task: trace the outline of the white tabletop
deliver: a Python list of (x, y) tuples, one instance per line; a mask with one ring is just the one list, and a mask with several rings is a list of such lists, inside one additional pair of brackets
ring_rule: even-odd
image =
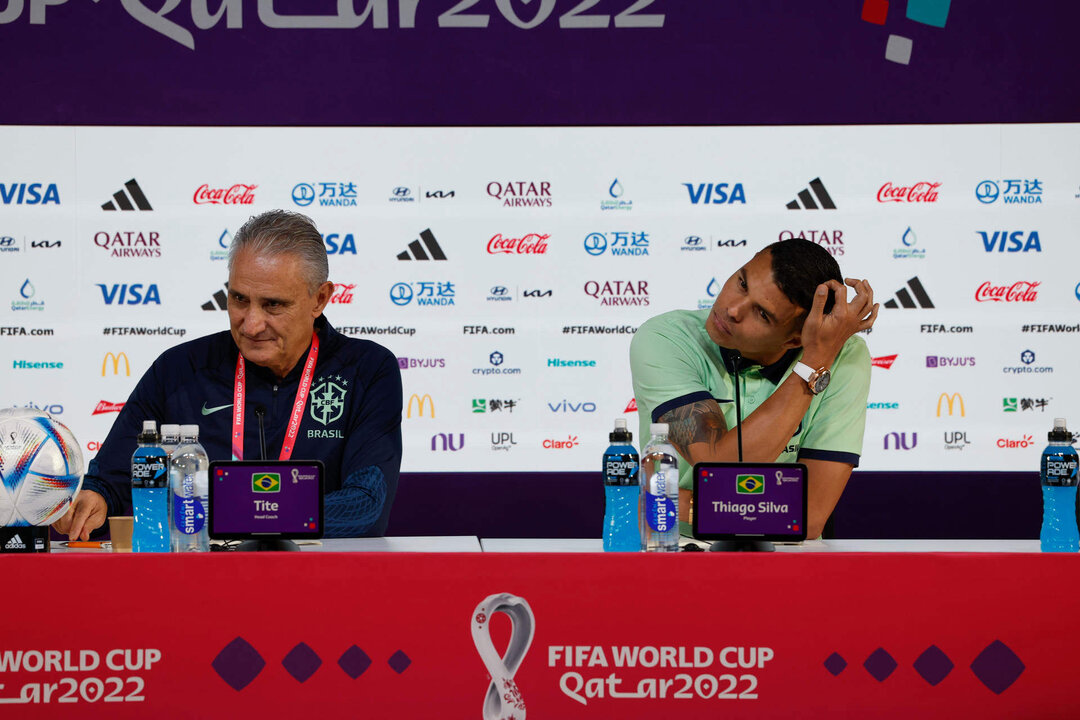
[[(340, 538), (317, 541), (296, 541), (302, 552), (481, 552), (481, 546), (476, 536), (413, 536), (407, 537)], [(111, 554), (111, 544), (105, 542), (105, 547), (99, 549), (69, 548), (61, 541), (53, 541), (50, 552), (57, 553)]]
[[(812, 540), (796, 545), (776, 544), (777, 552), (981, 552), (994, 553), (1039, 552), (1039, 540), (934, 540), (853, 539), (849, 540)], [(480, 541), (485, 552), (602, 552), (602, 541), (598, 539), (536, 539), (484, 538)], [(708, 543), (697, 542), (703, 549), (707, 549)]]

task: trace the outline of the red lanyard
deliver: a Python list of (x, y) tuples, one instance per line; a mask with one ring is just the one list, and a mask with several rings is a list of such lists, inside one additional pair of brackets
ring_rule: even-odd
[[(313, 332), (311, 346), (306, 359), (304, 369), (294, 402), (284, 442), (278, 459), (284, 461), (291, 458), (313, 377), (318, 354), (319, 340), (317, 333)], [(245, 360), (239, 352), (235, 375), (234, 388), (232, 451), (232, 460), (243, 460), (244, 415), (246, 383)]]

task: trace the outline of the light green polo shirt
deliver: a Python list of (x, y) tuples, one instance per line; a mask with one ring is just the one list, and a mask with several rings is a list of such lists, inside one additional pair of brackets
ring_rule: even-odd
[[(712, 397), (719, 403), (728, 428), (735, 431), (734, 379), (724, 363), (723, 350), (712, 341), (704, 327), (711, 309), (697, 311), (677, 310), (653, 317), (640, 326), (631, 343), (630, 358), (634, 391), (639, 415), (640, 444), (643, 449), (649, 440), (649, 425), (671, 409)], [(826, 390), (812, 399), (799, 427), (776, 462), (795, 462), (801, 458), (837, 461), (857, 466), (861, 452), (871, 371), (870, 356), (862, 337), (854, 336), (846, 341), (831, 368), (832, 378)], [(740, 397), (744, 420), (769, 397), (790, 373), (803, 351), (797, 348), (772, 365), (764, 367), (743, 359), (740, 371)], [(680, 489), (692, 489), (691, 465), (683, 460), (680, 469)]]

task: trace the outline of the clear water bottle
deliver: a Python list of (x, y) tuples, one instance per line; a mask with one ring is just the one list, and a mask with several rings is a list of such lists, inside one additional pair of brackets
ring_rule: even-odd
[(1048, 433), (1049, 444), (1042, 454), (1040, 467), (1043, 498), (1043, 521), (1040, 534), (1041, 550), (1045, 552), (1077, 552), (1080, 547), (1076, 512), (1078, 472), (1078, 454), (1072, 446), (1073, 436), (1066, 428), (1065, 418), (1055, 418), (1053, 430)]
[(131, 460), (132, 494), (134, 520), (132, 540), (132, 551), (137, 552), (169, 552), (168, 473), (168, 457), (160, 445), (155, 420), (146, 420), (137, 439), (138, 445)]
[(198, 425), (182, 425), (180, 445), (173, 451), (170, 461), (171, 548), (173, 552), (204, 552), (209, 550), (208, 525), (208, 471), (209, 461), (205, 450), (198, 441)]
[(180, 425), (176, 424), (163, 424), (161, 427), (161, 440), (160, 445), (170, 457), (180, 442)]
[(609, 434), (610, 445), (603, 455), (603, 468), (605, 491), (605, 512), (603, 536), (603, 549), (607, 552), (636, 552), (640, 550), (641, 544), (638, 522), (638, 505), (640, 492), (638, 476), (639, 470), (639, 457), (632, 443), (632, 434), (627, 428), (626, 419), (615, 419), (614, 431)]
[(651, 438), (641, 457), (640, 528), (642, 550), (648, 552), (677, 552), (679, 548), (678, 497), (678, 455), (668, 441), (668, 425), (664, 423), (653, 423), (650, 427)]

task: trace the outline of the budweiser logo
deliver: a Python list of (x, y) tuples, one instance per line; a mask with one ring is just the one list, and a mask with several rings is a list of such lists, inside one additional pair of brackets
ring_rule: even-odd
[(124, 407), (125, 403), (112, 403), (105, 401), (99, 401), (92, 414), (93, 415), (103, 414), (113, 412), (119, 412)]
[(195, 204), (223, 204), (227, 205), (238, 204), (249, 205), (254, 202), (254, 191), (258, 185), (236, 184), (226, 189), (210, 188), (207, 184), (203, 184), (195, 191), (193, 199)]
[(353, 284), (335, 283), (334, 290), (329, 302), (332, 304), (351, 304), (354, 297), (352, 291), (356, 289), (357, 285)]
[(1019, 281), (1009, 285), (996, 286), (987, 281), (983, 283), (976, 289), (975, 299), (980, 302), (1034, 302), (1037, 298), (1037, 289), (1041, 282)]
[(943, 183), (919, 182), (909, 187), (894, 186), (890, 181), (880, 187), (877, 194), (877, 202), (936, 202), (938, 198), (937, 190)]
[(889, 356), (884, 356), (872, 358), (872, 366), (876, 367), (880, 367), (884, 369), (890, 369), (898, 356), (897, 353)]
[(531, 233), (519, 238), (504, 238), (501, 234), (497, 234), (488, 241), (487, 250), (489, 254), (505, 253), (510, 254), (545, 254), (548, 247), (546, 241), (550, 238), (550, 234), (543, 234)]

